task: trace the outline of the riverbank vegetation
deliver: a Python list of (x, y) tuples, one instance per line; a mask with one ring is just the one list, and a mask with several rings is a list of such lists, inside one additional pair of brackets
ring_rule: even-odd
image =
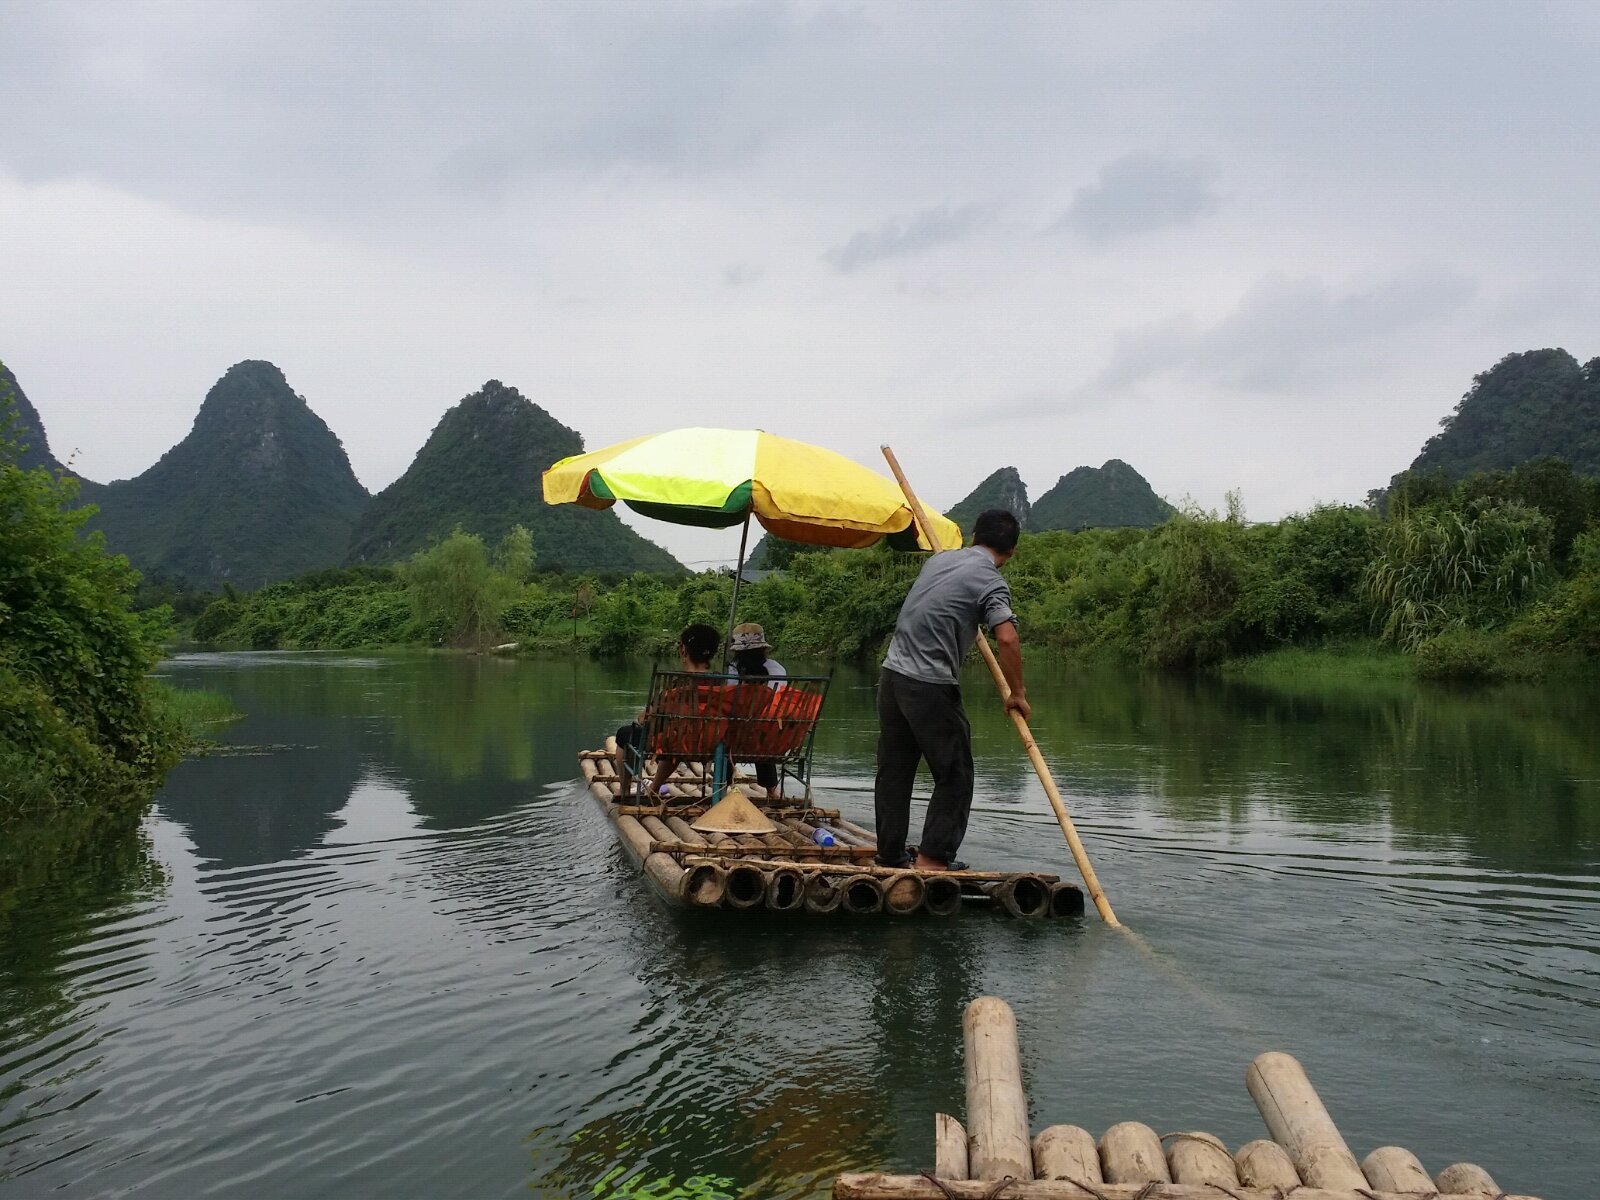
[[(1577, 476), (1560, 460), (1548, 459), (1451, 483), (1440, 475), (1402, 478), (1378, 506), (1325, 506), (1277, 522), (1249, 523), (1236, 494), (1221, 514), (1189, 507), (1153, 529), (1106, 529), (1027, 535), (1008, 570), (1027, 646), (1081, 659), (1128, 661), (1162, 669), (1197, 670), (1232, 664), (1239, 669), (1291, 649), (1300, 670), (1313, 660), (1382, 674), (1403, 669), (1434, 678), (1485, 679), (1539, 672), (1549, 661), (1600, 657), (1600, 482)], [(616, 579), (534, 572), (531, 552), (515, 530), (494, 550), (460, 531), (398, 567), (321, 572), (213, 602), (194, 622), (194, 636), (205, 643), (260, 648), (345, 648), (386, 644), (477, 645), (512, 639), (529, 648), (578, 647), (601, 656), (660, 651), (690, 620), (725, 621), (733, 581), (727, 572), (672, 578), (639, 574)], [(787, 558), (787, 568), (741, 589), (741, 617), (763, 623), (774, 643), (788, 653), (860, 660), (881, 650), (921, 559), (880, 548), (864, 551), (802, 551)]]
[(122, 557), (106, 554), (100, 534), (82, 531), (92, 508), (75, 508), (78, 483), (45, 467), (21, 468), (21, 448), (11, 436), (12, 411), (7, 397), (0, 397), (0, 823), (28, 814), (57, 814), (65, 810), (110, 807), (147, 797), (185, 747), (186, 713), (199, 714), (193, 702), (164, 695), (148, 676), (167, 628), (165, 608), (135, 612), (130, 604), (139, 578)]

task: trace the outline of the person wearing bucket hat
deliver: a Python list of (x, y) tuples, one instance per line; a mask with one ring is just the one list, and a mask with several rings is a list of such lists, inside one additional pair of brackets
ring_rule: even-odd
[[(733, 670), (744, 679), (769, 678), (777, 681), (786, 675), (786, 669), (768, 654), (772, 647), (766, 638), (762, 625), (748, 621), (733, 628), (730, 646), (733, 656)], [(766, 789), (768, 800), (777, 800), (780, 796), (778, 770), (775, 763), (758, 761), (755, 765), (758, 784)], [(782, 685), (775, 682), (770, 686), (777, 687)]]

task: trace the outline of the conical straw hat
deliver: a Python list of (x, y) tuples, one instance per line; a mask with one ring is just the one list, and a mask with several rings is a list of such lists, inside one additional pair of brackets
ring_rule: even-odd
[(691, 823), (691, 828), (699, 832), (708, 833), (762, 835), (775, 832), (777, 828), (738, 788), (730, 788), (724, 797), (697, 820)]

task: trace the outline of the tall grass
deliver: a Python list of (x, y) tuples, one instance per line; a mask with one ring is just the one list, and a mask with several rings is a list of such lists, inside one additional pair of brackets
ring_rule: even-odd
[(220, 727), (242, 718), (243, 714), (235, 709), (230, 696), (211, 690), (178, 688), (157, 680), (153, 688), (155, 704), (161, 717), (179, 730), (186, 750), (192, 750), (212, 740)]

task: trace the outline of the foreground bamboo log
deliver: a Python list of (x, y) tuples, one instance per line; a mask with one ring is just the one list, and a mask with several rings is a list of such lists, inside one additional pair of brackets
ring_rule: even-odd
[(1310, 1187), (1348, 1190), (1367, 1186), (1366, 1178), (1298, 1061), (1284, 1052), (1268, 1052), (1257, 1056), (1246, 1071), (1246, 1086), (1273, 1138), (1286, 1148), (1303, 1182)]
[(1085, 898), (1081, 889), (1070, 883), (1057, 882), (1050, 885), (1050, 915), (1057, 918), (1081, 916), (1085, 911)]
[(1103, 1134), (1099, 1143), (1099, 1152), (1105, 1180), (1109, 1183), (1138, 1184), (1172, 1181), (1159, 1136), (1148, 1126), (1135, 1120), (1115, 1124)]
[(1168, 1134), (1166, 1140), (1170, 1142), (1166, 1154), (1169, 1173), (1174, 1182), (1186, 1184), (1208, 1184), (1223, 1188), (1237, 1187), (1239, 1183), (1237, 1167), (1232, 1156), (1220, 1139), (1208, 1133), (1200, 1132)]
[(974, 1179), (993, 1180), (1009, 1176), (1021, 1180), (1033, 1179), (1033, 1158), (1026, 1097), (1023, 1091), (1016, 1022), (1010, 1006), (996, 997), (981, 997), (968, 1004), (963, 1019), (970, 1172)]
[[(870, 864), (825, 861), (818, 863), (791, 862), (786, 864), (804, 872), (821, 872), (832, 874), (869, 875), (887, 881), (901, 877), (908, 873), (909, 868), (888, 868)], [(958, 883), (999, 883), (1017, 877), (1014, 873), (967, 870), (963, 871), (918, 872), (925, 884), (934, 879), (949, 880)], [(690, 857), (685, 861), (693, 861), (697, 857), (715, 858), (725, 866), (731, 866), (740, 860), (740, 847), (727, 843), (714, 843), (711, 854), (706, 854), (703, 848), (692, 848), (686, 852)], [(764, 857), (765, 851), (750, 854), (749, 863), (763, 868), (770, 867), (770, 861)], [(1054, 881), (1055, 876), (1028, 874), (1029, 878), (1049, 883)], [(725, 849), (732, 857), (724, 854)]]
[(1235, 1157), (1240, 1183), (1247, 1188), (1268, 1189), (1287, 1189), (1300, 1187), (1302, 1182), (1286, 1150), (1276, 1142), (1259, 1138), (1241, 1147)]
[(939, 1112), (935, 1117), (935, 1163), (934, 1174), (941, 1179), (964, 1180), (969, 1178), (969, 1145), (968, 1136), (963, 1126), (954, 1118)]
[(1361, 1161), (1362, 1170), (1371, 1186), (1376, 1189), (1400, 1192), (1411, 1191), (1427, 1192), (1433, 1190), (1433, 1182), (1415, 1155), (1407, 1149), (1397, 1146), (1383, 1146), (1372, 1151)]
[(1448, 1195), (1486, 1195), (1496, 1197), (1500, 1196), (1500, 1190), (1491, 1176), (1483, 1168), (1471, 1163), (1455, 1163), (1440, 1171), (1433, 1181), (1439, 1192)]
[[(1065, 1180), (1019, 1180), (1008, 1183), (1004, 1191), (997, 1193), (993, 1180), (931, 1180), (924, 1175), (898, 1176), (875, 1174), (843, 1174), (834, 1181), (833, 1200), (993, 1200), (997, 1194), (1004, 1200), (1227, 1200), (1228, 1193), (1220, 1192), (1214, 1185), (1166, 1184), (1095, 1184), (1092, 1195), (1077, 1183)], [(1358, 1189), (1331, 1190), (1304, 1186), (1293, 1192), (1292, 1200), (1420, 1200), (1416, 1193), (1379, 1192), (1364, 1186)], [(1283, 1190), (1242, 1188), (1231, 1191), (1232, 1200), (1286, 1200)], [(1496, 1200), (1535, 1200), (1528, 1196), (1508, 1195)]]
[(1063, 1179), (1095, 1184), (1104, 1182), (1098, 1151), (1093, 1135), (1083, 1128), (1070, 1125), (1055, 1125), (1047, 1128), (1034, 1138), (1033, 1147), (1035, 1177), (1039, 1179)]

